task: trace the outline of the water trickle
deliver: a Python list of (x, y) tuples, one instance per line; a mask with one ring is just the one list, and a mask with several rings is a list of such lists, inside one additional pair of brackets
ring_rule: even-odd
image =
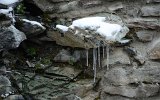
[(97, 53), (96, 48), (93, 48), (93, 64), (94, 76), (94, 83), (96, 80), (96, 65), (97, 63), (96, 64), (97, 60), (96, 62), (97, 58), (96, 60), (97, 56)]
[(88, 54), (89, 52), (88, 51), (90, 50), (86, 49), (86, 66), (90, 65), (88, 63)]
[(100, 58), (101, 57), (100, 54), (100, 45), (98, 48), (98, 66), (101, 67), (101, 63)]
[(107, 60), (107, 70), (109, 70), (109, 49), (110, 45), (108, 44), (107, 43), (106, 48)]

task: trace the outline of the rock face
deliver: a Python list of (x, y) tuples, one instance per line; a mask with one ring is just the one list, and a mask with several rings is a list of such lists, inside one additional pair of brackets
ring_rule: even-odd
[(26, 38), (25, 34), (22, 32), (21, 32), (15, 28), (15, 27), (11, 25), (11, 26), (5, 29), (1, 29), (0, 36), (0, 50), (9, 49), (17, 48), (23, 40), (27, 39)]
[[(123, 48), (118, 48), (114, 50), (112, 51), (114, 52), (110, 53), (109, 62), (110, 65), (120, 64), (129, 65), (131, 64), (130, 60), (127, 54), (128, 53), (126, 53), (121, 49)], [(102, 66), (106, 66), (107, 64), (107, 59), (104, 59), (102, 62)]]
[(158, 40), (154, 42), (148, 53), (149, 58), (152, 59), (156, 59), (154, 60), (159, 59), (160, 59), (160, 43), (159, 45), (160, 41)]
[[(106, 93), (113, 94), (117, 94), (122, 96), (129, 97), (137, 98), (142, 97), (140, 98), (146, 97), (153, 96), (157, 94), (159, 89), (159, 85), (158, 84), (160, 80), (159, 77), (159, 72), (160, 70), (158, 66), (159, 65), (151, 66), (146, 65), (141, 68), (135, 69), (131, 68), (127, 68), (127, 69), (121, 67), (119, 68), (114, 68), (107, 72), (106, 73), (102, 81), (102, 88)], [(153, 84), (154, 83), (156, 84)]]
[(137, 33), (136, 31), (137, 37), (138, 37), (140, 41), (145, 42), (147, 42), (152, 41), (154, 33), (156, 32), (152, 31), (138, 31)]
[[(28, 12), (23, 15), (16, 15), (16, 23), (13, 23), (12, 18), (2, 13), (2, 9), (9, 9), (7, 5), (0, 4), (0, 57), (0, 61), (4, 61), (6, 67), (0, 67), (0, 99), (8, 100), (13, 99), (24, 99), (21, 93), (13, 90), (19, 89), (23, 92), (33, 95), (34, 99), (42, 99), (46, 100), (50, 99), (55, 100), (99, 100), (154, 100), (160, 100), (159, 84), (160, 84), (160, 30), (160, 0), (24, 0), (25, 3), (32, 4), (28, 6), (35, 6), (41, 9), (43, 15), (40, 14), (41, 18), (37, 17), (32, 18)], [(71, 29), (65, 34), (61, 31), (57, 30), (54, 26), (60, 24), (69, 27), (74, 20), (84, 17), (96, 17), (94, 16), (106, 17), (108, 23), (117, 23), (123, 27), (126, 26), (126, 30), (128, 33), (128, 27), (130, 31), (125, 38), (132, 40), (128, 44), (120, 43), (115, 43), (114, 45), (110, 45), (109, 55), (107, 53), (106, 49), (102, 43), (100, 50), (93, 50), (98, 53), (91, 53), (92, 49), (97, 47), (97, 40), (100, 40), (99, 35), (94, 38), (89, 38), (87, 42), (85, 35), (94, 31), (88, 31), (88, 29), (78, 29), (80, 28)], [(34, 57), (33, 61), (27, 58), (24, 58), (28, 60), (23, 63), (23, 59), (15, 54), (16, 57), (8, 57), (9, 61), (5, 58), (5, 52), (1, 52), (1, 51), (10, 49), (17, 48), (22, 41), (26, 39), (26, 37), (32, 38), (33, 42), (43, 45), (35, 51), (38, 57)], [(35, 20), (42, 20), (38, 22), (44, 23), (44, 26), (41, 25), (29, 20), (22, 20), (22, 18), (27, 18), (31, 19), (38, 18)], [(93, 71), (96, 78), (96, 82), (93, 86), (93, 79), (89, 79), (93, 76)], [(105, 55), (109, 56), (109, 69), (105, 67), (108, 63)], [(65, 50), (63, 46), (67, 46), (74, 47), (70, 50)], [(78, 51), (73, 52), (73, 50), (82, 50), (78, 48), (83, 48), (83, 55)], [(26, 65), (30, 62), (35, 64), (33, 68)], [(56, 45), (52, 42), (43, 42), (38, 40), (49, 41), (56, 41)], [(79, 35), (75, 35), (76, 32), (83, 33), (81, 37)], [(45, 49), (48, 53), (46, 58), (43, 50)], [(53, 43), (53, 49), (47, 46)], [(24, 67), (20, 69), (14, 66), (21, 66)], [(93, 69), (90, 67), (93, 65), (97, 65)], [(17, 85), (14, 87), (12, 86), (12, 82)], [(88, 57), (87, 50), (90, 51)], [(14, 71), (10, 72), (10, 69), (14, 69)], [(29, 11), (30, 13), (34, 13), (34, 11)], [(42, 54), (38, 53), (42, 50)], [(82, 77), (84, 73), (85, 79)], [(11, 9), (10, 14), (13, 13)], [(12, 1), (10, 0), (3, 0), (6, 1)], [(14, 1), (20, 1), (18, 0), (11, 0)], [(98, 60), (93, 62), (94, 59)], [(94, 20), (93, 23), (97, 23)], [(87, 63), (85, 67), (85, 62)]]
[(146, 6), (142, 7), (141, 12), (142, 12), (142, 16), (160, 16), (160, 6), (158, 5), (156, 6)]

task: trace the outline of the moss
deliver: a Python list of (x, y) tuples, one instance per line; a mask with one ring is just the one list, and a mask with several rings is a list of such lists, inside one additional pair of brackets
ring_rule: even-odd
[(35, 57), (33, 56), (37, 55), (37, 49), (32, 47), (31, 47), (27, 49), (27, 54), (30, 56)]
[(51, 58), (43, 58), (41, 61), (42, 64), (49, 65), (52, 63), (50, 59)]
[(16, 7), (15, 12), (19, 14), (25, 14), (25, 12), (26, 6), (25, 8), (24, 4), (21, 3)]

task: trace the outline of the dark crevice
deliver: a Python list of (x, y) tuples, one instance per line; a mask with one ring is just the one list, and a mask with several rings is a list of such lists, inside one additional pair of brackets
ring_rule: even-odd
[(25, 11), (29, 13), (30, 15), (35, 16), (39, 16), (43, 14), (43, 11), (34, 4), (30, 2), (27, 1), (29, 0), (25, 0), (22, 2), (26, 8)]

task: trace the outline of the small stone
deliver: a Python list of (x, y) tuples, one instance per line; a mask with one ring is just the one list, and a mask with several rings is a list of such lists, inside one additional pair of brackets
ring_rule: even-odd
[(155, 5), (153, 6), (146, 6), (142, 7), (141, 12), (142, 12), (142, 16), (153, 16), (157, 17), (160, 16), (160, 6), (159, 5)]
[(148, 55), (149, 59), (156, 59), (154, 60), (159, 59), (160, 59), (160, 41), (158, 40), (156, 41), (151, 45), (153, 46), (150, 46), (150, 50), (148, 51)]
[(154, 33), (156, 32), (152, 31), (138, 31), (137, 33), (136, 31), (137, 37), (138, 37), (140, 41), (144, 42), (148, 42), (152, 41)]

